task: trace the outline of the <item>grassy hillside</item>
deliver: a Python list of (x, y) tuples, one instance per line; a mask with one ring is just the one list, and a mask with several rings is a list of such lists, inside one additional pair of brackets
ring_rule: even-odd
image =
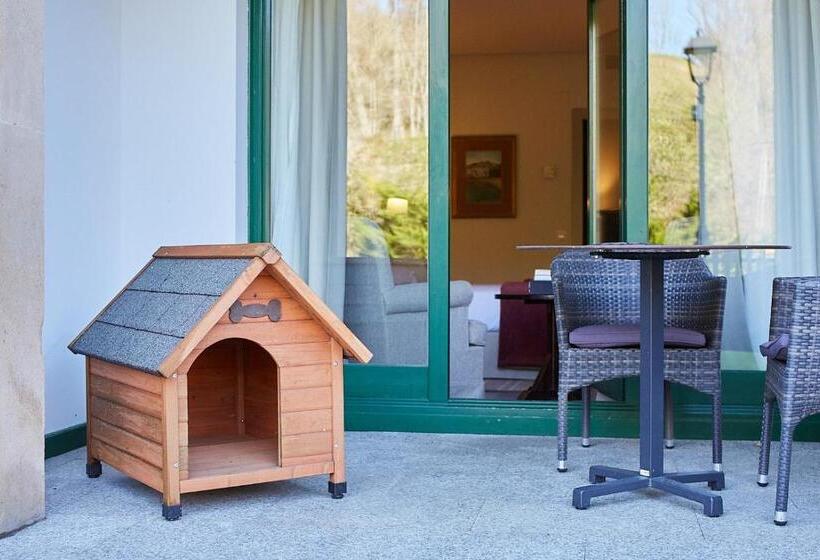
[(652, 242), (686, 243), (695, 241), (697, 226), (698, 204), (698, 172), (696, 124), (691, 118), (691, 107), (696, 95), (696, 89), (690, 78), (686, 61), (680, 57), (661, 55), (650, 55), (650, 131), (649, 178), (650, 238)]

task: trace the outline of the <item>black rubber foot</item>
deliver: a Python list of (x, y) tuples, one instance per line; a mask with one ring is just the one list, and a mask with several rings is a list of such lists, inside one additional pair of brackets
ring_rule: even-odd
[(587, 448), (591, 447), (591, 444), (582, 444), (581, 447), (583, 448)]
[(181, 517), (182, 513), (181, 509), (181, 505), (174, 505), (170, 506), (163, 504), (162, 507), (162, 514), (165, 519), (169, 521), (177, 520)]
[(561, 473), (564, 473), (568, 471), (568, 469), (566, 468), (557, 468), (557, 471)]
[(101, 464), (99, 461), (92, 463), (87, 463), (86, 468), (86, 474), (88, 478), (96, 478), (100, 477), (102, 473)]
[(757, 482), (757, 485), (760, 487), (766, 487), (768, 486), (768, 482), (765, 483)]
[(774, 521), (774, 524), (778, 526), (786, 526), (787, 524), (787, 522), (785, 521)]
[(347, 482), (334, 483), (329, 481), (328, 484), (328, 491), (333, 499), (341, 499), (347, 491)]

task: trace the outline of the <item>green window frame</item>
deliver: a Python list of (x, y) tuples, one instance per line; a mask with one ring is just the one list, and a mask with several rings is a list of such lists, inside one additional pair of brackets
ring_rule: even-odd
[[(366, 430), (539, 435), (555, 435), (557, 405), (553, 402), (454, 400), (448, 396), (449, 243), (449, 0), (429, 0), (429, 273), (429, 362), (427, 367), (347, 364), (345, 368), (346, 428), (352, 430)], [(648, 0), (621, 0), (622, 90), (622, 170), (624, 239), (635, 242), (648, 240)], [(249, 241), (267, 241), (270, 229), (270, 112), (270, 92), (271, 0), (249, 0), (249, 98), (248, 115)], [(763, 379), (761, 372), (728, 372), (724, 372), (724, 436), (750, 440), (759, 437), (760, 407)], [(591, 411), (594, 436), (635, 437), (638, 433), (637, 396), (628, 382), (625, 402), (594, 403)], [(711, 434), (711, 403), (696, 392), (682, 388), (676, 391), (676, 438), (708, 438)], [(801, 425), (798, 438), (820, 433), (820, 416)], [(580, 403), (570, 403), (570, 434), (580, 430)]]

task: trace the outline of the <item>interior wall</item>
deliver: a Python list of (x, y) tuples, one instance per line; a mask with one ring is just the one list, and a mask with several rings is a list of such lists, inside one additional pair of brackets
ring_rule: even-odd
[[(477, 284), (493, 284), (532, 277), (535, 268), (548, 268), (549, 261), (544, 254), (515, 251), (515, 245), (523, 243), (581, 243), (583, 239), (582, 197), (574, 196), (573, 165), (573, 111), (587, 107), (587, 62), (585, 53), (558, 53), (554, 54), (515, 54), (453, 55), (450, 64), (451, 135), (480, 135), (513, 134), (517, 136), (517, 211), (515, 219), (451, 219), (451, 278), (467, 280)], [(544, 166), (555, 166), (555, 178), (549, 179), (544, 177)]]
[(245, 136), (246, 88), (242, 23), (248, 0), (142, 0), (138, 3), (125, 0), (46, 0), (45, 80), (46, 84), (46, 202), (45, 206), (46, 306), (43, 336), (46, 366), (46, 433), (81, 423), (85, 420), (83, 358), (71, 355), (65, 346), (122, 287), (160, 245), (234, 242), (246, 240), (245, 175), (237, 169), (245, 166), (245, 147), (240, 139)]

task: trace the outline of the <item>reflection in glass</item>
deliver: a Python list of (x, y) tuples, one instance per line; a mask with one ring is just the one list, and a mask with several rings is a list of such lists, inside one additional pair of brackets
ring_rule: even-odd
[(427, 361), (427, 273), (428, 219), (427, 96), (428, 51), (426, 0), (348, 0), (348, 120), (348, 174), (347, 197), (348, 229), (344, 317), (346, 323), (372, 351), (374, 364), (405, 365), (425, 365)]
[(593, 60), (591, 82), (592, 102), (591, 106), (593, 166), (592, 170), (593, 188), (588, 202), (590, 211), (588, 230), (592, 233), (589, 237), (591, 242), (606, 242), (621, 240), (621, 129), (620, 106), (621, 64), (620, 39), (620, 0), (598, 0), (593, 2), (592, 49)]
[[(700, 216), (704, 216), (704, 239), (711, 243), (770, 243), (775, 241), (774, 199), (774, 108), (773, 0), (727, 0), (723, 2), (703, 2), (699, 0), (649, 0), (649, 114), (650, 240), (655, 243), (687, 244), (696, 242)], [(724, 331), (723, 366), (727, 369), (754, 369), (759, 356), (752, 350), (767, 337), (773, 256), (761, 252), (721, 253), (708, 258), (712, 272), (728, 277)], [(685, 52), (699, 32), (701, 38), (710, 38), (711, 57), (691, 73)], [(711, 72), (703, 88), (706, 104), (696, 111), (699, 95), (693, 76), (701, 82), (710, 68)], [(702, 158), (698, 152), (698, 120), (701, 115), (704, 135)], [(703, 198), (699, 193), (699, 165), (703, 165)]]

